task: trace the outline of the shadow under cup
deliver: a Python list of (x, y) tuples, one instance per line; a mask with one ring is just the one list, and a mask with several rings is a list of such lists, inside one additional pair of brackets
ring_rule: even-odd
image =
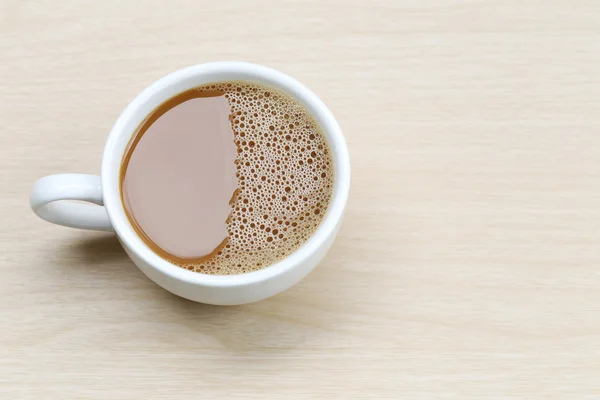
[[(280, 292), (298, 282), (312, 270), (323, 257), (331, 245), (339, 229), (347, 200), (350, 182), (350, 165), (347, 147), (341, 131), (333, 115), (316, 95), (297, 81), (282, 73), (259, 65), (237, 62), (219, 62), (193, 66), (175, 72), (157, 81), (137, 96), (122, 113), (111, 130), (103, 154), (101, 175), (104, 205), (111, 223), (128, 255), (147, 276), (162, 287), (184, 298), (209, 304), (241, 304), (263, 299)], [(316, 232), (292, 254), (276, 263), (256, 271), (243, 274), (219, 276), (189, 271), (172, 264), (152, 251), (135, 232), (128, 219), (121, 201), (120, 186), (120, 170), (123, 157), (132, 137), (142, 122), (158, 107), (166, 101), (182, 92), (202, 85), (224, 81), (244, 81), (273, 87), (290, 95), (312, 116), (326, 138), (332, 158), (334, 178), (332, 194), (327, 210)]]

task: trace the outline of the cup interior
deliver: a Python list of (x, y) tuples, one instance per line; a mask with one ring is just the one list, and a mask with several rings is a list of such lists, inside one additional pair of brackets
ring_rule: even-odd
[[(350, 169), (348, 151), (340, 128), (332, 114), (321, 100), (307, 88), (294, 79), (278, 71), (262, 66), (240, 62), (217, 62), (188, 67), (170, 74), (158, 80), (138, 95), (126, 108), (114, 124), (106, 143), (102, 160), (102, 181), (104, 204), (114, 229), (125, 246), (148, 264), (177, 279), (208, 285), (239, 285), (264, 280), (292, 268), (315, 251), (334, 231), (338, 222), (341, 218), (347, 200), (350, 181)], [(123, 156), (133, 135), (138, 127), (151, 112), (167, 100), (182, 92), (204, 84), (229, 80), (240, 80), (259, 83), (277, 88), (294, 97), (311, 114), (322, 130), (328, 142), (334, 165), (334, 184), (332, 198), (320, 226), (310, 239), (288, 257), (279, 262), (257, 271), (238, 275), (218, 276), (189, 271), (174, 265), (155, 254), (137, 235), (128, 221), (120, 198), (119, 176)]]

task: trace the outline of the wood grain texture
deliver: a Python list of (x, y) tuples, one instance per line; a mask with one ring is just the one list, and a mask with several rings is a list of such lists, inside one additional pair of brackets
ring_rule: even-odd
[[(184, 1), (0, 0), (0, 213), (2, 220), (0, 231), (0, 398), (5, 399), (188, 399), (192, 398), (299, 399), (597, 399), (600, 392), (600, 3), (595, 0), (484, 0), (264, 1)], [(223, 308), (200, 305), (176, 298), (150, 282), (127, 258), (112, 235), (69, 230), (42, 222), (30, 212), (27, 199), (32, 182), (43, 175), (64, 172), (97, 173), (106, 134), (124, 106), (150, 82), (182, 66), (214, 60), (243, 60), (275, 67), (303, 81), (329, 105), (345, 131), (351, 152), (353, 180), (346, 221), (334, 247), (320, 267), (296, 287), (272, 299), (247, 306)]]

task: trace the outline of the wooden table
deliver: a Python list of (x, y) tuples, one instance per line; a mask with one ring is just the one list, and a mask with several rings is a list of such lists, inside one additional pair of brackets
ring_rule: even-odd
[[(593, 0), (504, 0), (246, 1), (55, 1), (0, 0), (0, 214), (3, 222), (0, 231), (0, 399), (234, 399), (597, 399), (600, 394), (600, 2)], [(34, 180), (46, 174), (65, 172), (98, 173), (104, 140), (121, 110), (141, 89), (165, 74), (186, 65), (216, 60), (243, 60), (268, 65), (292, 75), (310, 87), (330, 106), (346, 133), (352, 157), (353, 181), (346, 221), (334, 247), (320, 267), (296, 287), (272, 299), (247, 306), (222, 308), (191, 303), (169, 294), (148, 280), (128, 259), (112, 235), (59, 228), (37, 219), (28, 208), (28, 192)]]

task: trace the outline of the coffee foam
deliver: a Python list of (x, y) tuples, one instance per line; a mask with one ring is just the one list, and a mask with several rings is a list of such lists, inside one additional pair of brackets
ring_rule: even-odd
[(311, 237), (318, 227), (327, 209), (333, 189), (333, 163), (326, 141), (317, 124), (304, 108), (294, 99), (279, 90), (256, 84), (235, 81), (199, 86), (196, 90), (209, 92), (222, 90), (231, 107), (230, 119), (238, 152), (235, 162), (239, 187), (231, 203), (231, 214), (227, 222), (228, 239), (215, 256), (200, 263), (177, 263), (183, 268), (201, 273), (220, 275), (239, 274), (258, 270), (273, 264), (290, 255)]

